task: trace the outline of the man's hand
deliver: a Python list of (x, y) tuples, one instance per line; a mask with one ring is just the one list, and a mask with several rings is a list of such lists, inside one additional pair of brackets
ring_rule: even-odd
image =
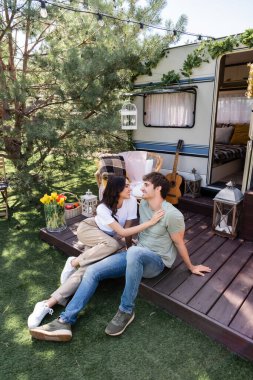
[(192, 265), (194, 266), (190, 269), (192, 273), (197, 275), (204, 276), (204, 273), (202, 272), (207, 272), (207, 273), (211, 272), (211, 268), (203, 265)]

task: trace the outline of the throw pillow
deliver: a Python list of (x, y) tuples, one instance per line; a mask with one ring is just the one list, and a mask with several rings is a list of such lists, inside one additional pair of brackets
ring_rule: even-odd
[(234, 127), (230, 126), (231, 127), (223, 128), (216, 128), (215, 138), (215, 142), (217, 143), (224, 144), (229, 144), (230, 142), (230, 140), (234, 130)]
[(235, 127), (234, 132), (231, 139), (230, 144), (237, 145), (246, 145), (249, 138), (248, 133), (249, 135), (249, 125), (247, 124), (236, 124)]

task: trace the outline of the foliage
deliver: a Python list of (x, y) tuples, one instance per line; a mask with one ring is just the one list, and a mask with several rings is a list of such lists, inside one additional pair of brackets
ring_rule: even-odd
[(193, 53), (188, 54), (187, 58), (186, 59), (183, 64), (181, 71), (182, 75), (183, 75), (189, 78), (192, 73), (193, 68), (195, 68), (200, 67), (203, 62), (208, 62), (208, 60), (205, 49), (203, 45), (200, 45), (198, 48), (193, 51)]
[(253, 47), (253, 29), (248, 29), (243, 33), (239, 36), (229, 36), (221, 40), (213, 40), (203, 41), (192, 53), (188, 54), (186, 59), (183, 64), (181, 71), (182, 75), (186, 77), (190, 77), (194, 68), (200, 67), (203, 62), (208, 62), (210, 56), (212, 60), (226, 53), (231, 51), (235, 48), (239, 46), (239, 42), (250, 48)]
[(161, 82), (165, 85), (173, 84), (175, 83), (179, 83), (180, 79), (180, 74), (175, 72), (174, 70), (169, 70), (167, 74), (163, 74), (162, 79), (161, 77)]
[(244, 45), (250, 48), (252, 48), (253, 46), (253, 29), (247, 29), (245, 32), (240, 35), (240, 42)]
[[(132, 80), (139, 74), (149, 74), (164, 53), (162, 49), (174, 39), (170, 34), (162, 36), (143, 30), (139, 26), (106, 18), (104, 27), (98, 25), (96, 15), (64, 11), (47, 3), (48, 19), (41, 19), (39, 13), (40, 3), (35, 1), (2, 0), (0, 6), (0, 154), (10, 160), (16, 169), (12, 179), (12, 188), (22, 196), (26, 194), (24, 201), (32, 196), (35, 188), (43, 192), (50, 184), (52, 168), (47, 158), (51, 155), (56, 163), (59, 156), (64, 157), (64, 161), (58, 166), (64, 171), (79, 160), (89, 156), (98, 150), (112, 150), (128, 144), (126, 133), (119, 130), (119, 111), (124, 100), (123, 94), (128, 91)], [(125, 19), (136, 19), (151, 25), (161, 23), (160, 13), (165, 4), (165, 0), (149, 0), (145, 6), (140, 6), (137, 2), (119, 0), (115, 8), (113, 2), (102, 0), (91, 0), (88, 5), (93, 9)], [(80, 6), (80, 0), (73, 0), (70, 5), (76, 8)], [(185, 22), (183, 18), (181, 22), (183, 27)]]
[(212, 59), (214, 59), (228, 52), (231, 52), (235, 47), (239, 46), (239, 41), (237, 36), (229, 36), (224, 39), (225, 40), (215, 41), (210, 41), (207, 43), (206, 44), (208, 53), (209, 53)]

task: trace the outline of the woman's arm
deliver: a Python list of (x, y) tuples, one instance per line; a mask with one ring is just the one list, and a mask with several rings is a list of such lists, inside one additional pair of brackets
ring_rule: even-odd
[[(138, 219), (135, 219), (131, 220), (127, 220), (124, 226), (124, 229), (127, 229), (131, 227), (135, 226), (139, 224), (138, 221)], [(125, 240), (127, 248), (130, 248), (128, 247), (132, 246), (132, 241), (133, 235), (128, 235), (130, 236), (125, 237)]]
[(128, 228), (124, 228), (117, 222), (116, 221), (110, 224), (109, 223), (109, 227), (113, 229), (117, 234), (123, 237), (132, 236), (130, 235), (136, 234), (143, 231), (148, 228), (155, 224), (164, 216), (164, 211), (162, 210), (158, 210), (160, 211), (155, 212), (151, 219), (150, 220), (139, 225)]

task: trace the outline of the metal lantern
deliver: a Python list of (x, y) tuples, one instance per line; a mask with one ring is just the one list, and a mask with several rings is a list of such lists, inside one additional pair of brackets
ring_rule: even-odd
[(226, 184), (227, 187), (218, 192), (214, 199), (213, 224), (213, 228), (217, 234), (222, 236), (231, 238), (233, 239), (237, 236), (240, 213), (241, 213), (243, 194), (239, 189), (235, 188), (231, 181)]
[(184, 184), (185, 182), (184, 189), (184, 196), (188, 196), (192, 198), (195, 198), (200, 196), (201, 184), (202, 179), (200, 175), (197, 173), (196, 169), (193, 168), (191, 173), (188, 174), (190, 175), (184, 176)]
[(121, 128), (125, 130), (133, 130), (137, 129), (137, 109), (135, 105), (136, 104), (128, 103), (126, 104), (124, 104), (121, 110)]
[(97, 196), (92, 194), (93, 193), (89, 190), (88, 190), (85, 195), (81, 196), (82, 212), (82, 214), (88, 217), (92, 217), (95, 213), (97, 204)]

